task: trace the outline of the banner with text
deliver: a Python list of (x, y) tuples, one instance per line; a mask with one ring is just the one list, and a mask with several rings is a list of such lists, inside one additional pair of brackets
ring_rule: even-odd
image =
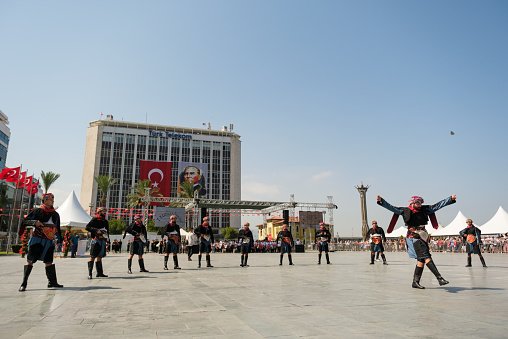
[(323, 212), (317, 211), (300, 211), (299, 214), (300, 224), (300, 228), (305, 229), (318, 229), (319, 227), (319, 223), (324, 221), (323, 220)]

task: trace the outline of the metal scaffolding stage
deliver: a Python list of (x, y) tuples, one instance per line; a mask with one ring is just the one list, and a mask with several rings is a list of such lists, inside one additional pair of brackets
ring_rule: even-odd
[[(290, 194), (290, 202), (254, 201), (240, 201), (196, 198), (181, 198), (159, 197), (151, 197), (148, 190), (141, 200), (147, 206), (151, 203), (158, 203), (169, 204), (176, 207), (185, 207), (186, 211), (195, 210), (199, 215), (201, 208), (218, 210), (227, 209), (250, 210), (258, 211), (263, 217), (264, 224), (266, 224), (269, 214), (283, 210), (289, 210), (290, 218), (290, 226), (294, 233), (295, 210), (298, 208), (317, 209), (326, 209), (328, 212), (328, 221), (330, 233), (334, 236), (333, 210), (339, 207), (333, 203), (333, 196), (327, 196), (329, 202), (323, 203), (296, 202), (294, 198), (294, 194)], [(193, 218), (193, 227), (196, 227), (201, 218)], [(145, 210), (145, 222), (148, 217), (148, 210)]]

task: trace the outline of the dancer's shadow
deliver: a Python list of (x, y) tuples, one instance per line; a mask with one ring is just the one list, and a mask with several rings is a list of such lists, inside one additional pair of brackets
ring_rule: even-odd
[(120, 288), (108, 286), (87, 286), (85, 287), (64, 287), (65, 290), (88, 291), (86, 290), (113, 290), (120, 289)]
[(482, 290), (493, 291), (502, 291), (507, 289), (501, 288), (497, 288), (477, 287), (470, 287), (472, 288), (462, 287), (447, 286), (445, 287), (439, 287), (439, 289), (445, 289), (447, 292), (452, 293), (458, 293), (464, 291)]
[[(154, 279), (157, 277), (151, 276), (142, 276), (132, 275), (128, 275), (128, 276), (108, 277), (107, 280), (116, 279), (125, 279), (129, 280), (134, 279)], [(98, 279), (100, 278), (95, 278)], [(156, 273), (155, 271), (154, 273)]]

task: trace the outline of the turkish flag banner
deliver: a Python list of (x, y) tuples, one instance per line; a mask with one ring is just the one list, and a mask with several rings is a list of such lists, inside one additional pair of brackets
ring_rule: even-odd
[(28, 176), (30, 177), (26, 177), (26, 178), (23, 182), (20, 178), (20, 180), (17, 187), (21, 188), (22, 187), (27, 187), (32, 185), (32, 180), (33, 176)]
[(155, 161), (148, 161), (140, 160), (140, 173), (139, 180), (150, 180), (151, 188), (158, 188), (160, 194), (164, 197), (170, 197), (171, 191), (171, 174), (172, 164), (171, 162)]
[(26, 179), (27, 172), (26, 171), (22, 173), (21, 174), (16, 184), (16, 187), (24, 187), (24, 183)]
[(27, 190), (28, 194), (33, 195), (31, 194), (35, 194), (39, 191), (38, 190), (39, 181), (36, 182), (30, 186), (27, 187)]
[(17, 168), (4, 168), (0, 173), (0, 179), (3, 179), (7, 181), (8, 182), (16, 182), (19, 180), (20, 172), (20, 167), (15, 167)]

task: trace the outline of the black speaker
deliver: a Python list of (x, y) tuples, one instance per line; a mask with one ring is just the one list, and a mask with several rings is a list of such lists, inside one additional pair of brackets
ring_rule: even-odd
[(283, 210), (283, 219), (284, 219), (283, 223), (288, 225), (289, 227), (289, 210)]
[(207, 217), (207, 208), (202, 207), (201, 210), (201, 219), (203, 219), (206, 215)]

